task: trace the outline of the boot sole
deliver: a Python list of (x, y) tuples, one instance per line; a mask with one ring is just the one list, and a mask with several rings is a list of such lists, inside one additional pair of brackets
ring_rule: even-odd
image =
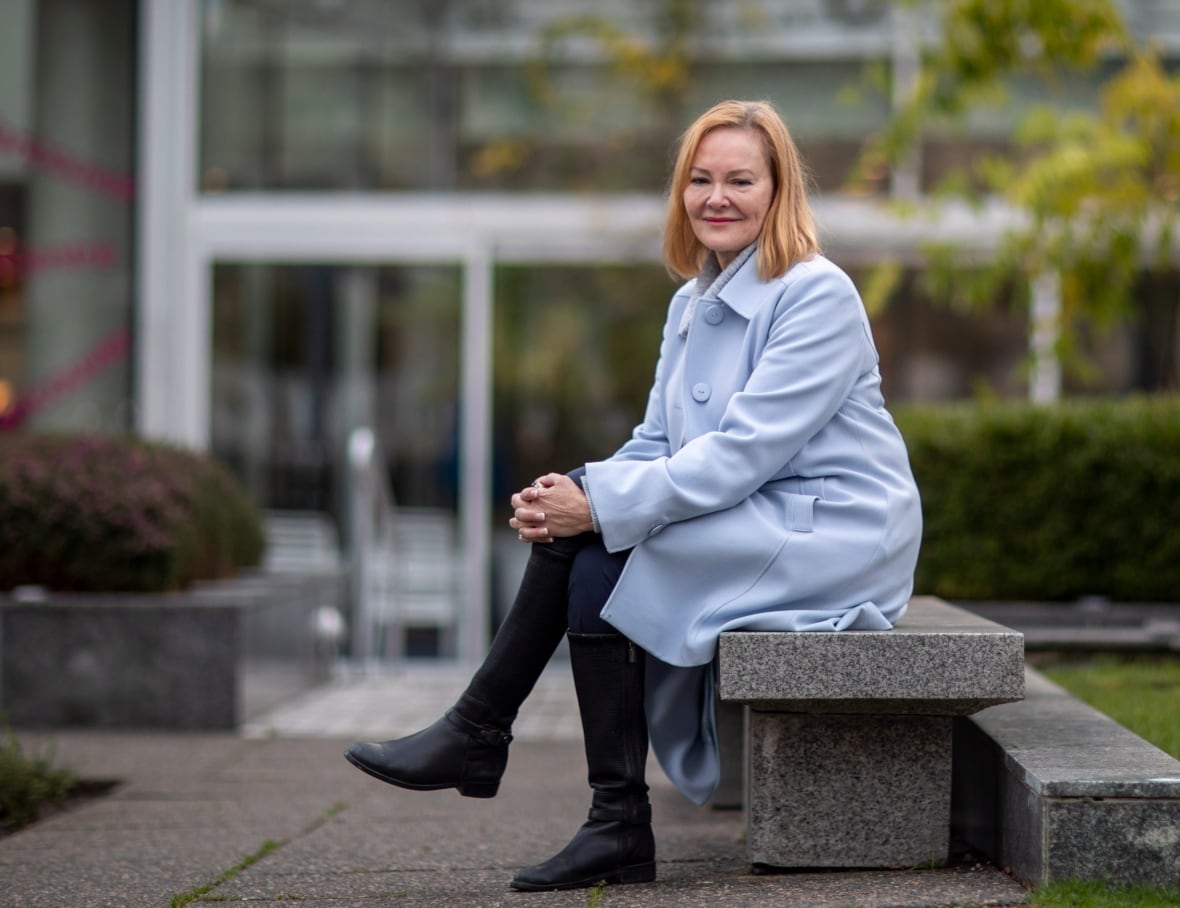
[(414, 783), (391, 776), (358, 760), (350, 753), (346, 752), (345, 757), (348, 762), (361, 771), (381, 781), (404, 789), (420, 791), (445, 790), (451, 788), (456, 788), (461, 796), (476, 798), (492, 798), (498, 793), (499, 783), (455, 782), (433, 783)]
[(656, 878), (655, 862), (626, 867), (608, 874), (598, 874), (574, 880), (545, 883), (514, 879), (510, 883), (511, 888), (520, 891), (557, 891), (592, 887), (604, 882), (608, 885), (653, 882)]

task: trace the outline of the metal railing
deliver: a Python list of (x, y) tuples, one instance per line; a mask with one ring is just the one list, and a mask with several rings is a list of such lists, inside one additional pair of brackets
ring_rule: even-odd
[[(402, 635), (396, 621), (394, 541), (394, 503), (374, 433), (366, 426), (350, 432), (347, 447), (348, 477), (347, 487), (348, 557), (350, 568), (349, 591), (352, 660), (359, 668), (372, 668), (378, 664), (381, 650), (385, 649), (387, 658), (400, 659)], [(387, 652), (390, 645), (397, 651)]]
[(388, 482), (385, 465), (372, 429), (364, 427), (353, 430), (348, 439), (348, 549), (352, 660), (362, 671), (402, 661), (406, 656), (406, 632), (408, 628), (437, 628), (441, 649), (453, 648), (462, 598), (462, 548), (456, 543), (454, 514), (442, 509), (397, 506)]

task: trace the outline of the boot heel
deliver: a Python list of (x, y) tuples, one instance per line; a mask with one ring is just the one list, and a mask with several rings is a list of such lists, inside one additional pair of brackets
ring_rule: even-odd
[(615, 874), (613, 882), (622, 884), (652, 882), (656, 877), (656, 868), (654, 862), (626, 868)]
[(458, 787), (459, 794), (466, 797), (479, 798), (492, 798), (496, 796), (499, 786), (499, 782), (463, 782)]

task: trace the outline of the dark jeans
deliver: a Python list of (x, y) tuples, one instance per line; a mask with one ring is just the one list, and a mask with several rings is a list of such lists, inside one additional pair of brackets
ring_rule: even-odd
[[(613, 634), (618, 632), (599, 615), (620, 576), (631, 550), (614, 553), (607, 552), (598, 533), (587, 533), (542, 544), (559, 546), (573, 552), (574, 557), (569, 580), (568, 627), (572, 632), (580, 634)], [(579, 467), (568, 474), (580, 486), (585, 467)]]

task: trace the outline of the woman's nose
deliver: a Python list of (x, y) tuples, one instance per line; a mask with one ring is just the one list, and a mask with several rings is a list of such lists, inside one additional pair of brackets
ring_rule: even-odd
[(728, 200), (725, 191), (724, 184), (717, 184), (711, 187), (708, 199), (708, 205), (711, 207), (722, 207), (726, 205)]

